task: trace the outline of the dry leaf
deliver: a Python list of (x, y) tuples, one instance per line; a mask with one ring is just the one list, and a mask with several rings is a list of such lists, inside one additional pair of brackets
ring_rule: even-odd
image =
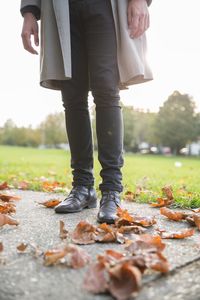
[(106, 270), (105, 265), (103, 262), (98, 262), (96, 263), (91, 265), (88, 270), (84, 279), (83, 287), (88, 291), (94, 294), (104, 293), (107, 291), (108, 285), (108, 275)]
[(144, 227), (149, 227), (155, 224), (156, 224), (156, 221), (155, 217), (149, 217), (151, 216), (143, 217), (137, 216), (133, 216), (133, 223), (137, 225), (140, 225)]
[(200, 230), (200, 215), (198, 214), (194, 214), (193, 217), (194, 222), (198, 229)]
[(28, 244), (26, 243), (22, 243), (17, 246), (17, 250), (21, 252), (24, 252), (28, 246)]
[(38, 202), (38, 204), (42, 205), (48, 208), (53, 208), (59, 204), (60, 202), (61, 204), (61, 200), (57, 199), (50, 199), (44, 202)]
[(124, 196), (124, 199), (127, 201), (134, 201), (135, 199), (135, 193), (131, 192), (132, 191), (127, 191)]
[(156, 199), (157, 203), (151, 203), (150, 206), (153, 207), (161, 207), (168, 206), (172, 203), (170, 199), (169, 201), (167, 198), (158, 198)]
[(137, 267), (133, 266), (128, 263), (124, 263), (117, 265), (109, 269), (110, 280), (109, 281), (108, 289), (112, 295), (116, 299), (121, 300), (125, 300), (130, 298), (130, 296), (136, 296), (141, 286), (141, 283), (142, 275), (140, 271)]
[(95, 243), (95, 239), (96, 227), (85, 221), (80, 221), (73, 232), (72, 232), (71, 236), (72, 240), (75, 244), (90, 244)]
[(66, 239), (68, 236), (69, 232), (65, 229), (65, 225), (63, 221), (61, 219), (60, 222), (60, 234), (59, 235), (61, 239)]
[(74, 245), (67, 245), (61, 248), (60, 248), (49, 250), (44, 253), (44, 265), (47, 266), (62, 264), (72, 268), (76, 269), (84, 267), (88, 262), (89, 264), (90, 259), (89, 255), (82, 249), (81, 248)]
[(176, 211), (171, 210), (165, 207), (161, 207), (163, 208), (160, 208), (160, 213), (165, 216), (171, 220), (176, 221), (180, 221), (186, 218), (186, 213), (182, 212)]
[(167, 197), (168, 200), (173, 200), (174, 199), (172, 191), (173, 191), (171, 186), (164, 186), (162, 189), (163, 194)]
[(0, 192), (0, 200), (5, 201), (3, 202), (8, 202), (12, 200), (20, 200), (21, 198), (21, 197), (9, 194), (1, 194)]
[(9, 186), (7, 182), (6, 181), (0, 184), (0, 190), (9, 189)]
[(197, 209), (192, 209), (192, 211), (196, 213), (200, 213), (200, 208), (195, 208)]
[(131, 225), (129, 226), (120, 226), (122, 227), (118, 228), (118, 232), (123, 234), (130, 233), (138, 234), (142, 234), (147, 230), (145, 229), (140, 226), (135, 225)]
[(125, 239), (122, 233), (118, 232), (118, 230), (116, 228), (112, 227), (105, 223), (99, 225), (96, 230), (96, 234), (95, 241), (100, 242), (115, 242), (124, 243), (125, 241)]
[(4, 243), (0, 242), (0, 251), (1, 253), (4, 249), (3, 244)]
[(18, 184), (17, 188), (19, 189), (26, 190), (29, 188), (30, 183), (29, 182), (24, 180), (25, 181), (20, 181)]
[(15, 213), (16, 211), (15, 204), (13, 203), (5, 202), (1, 201), (0, 204), (0, 213), (6, 214)]
[(0, 214), (0, 226), (3, 226), (7, 224), (10, 225), (19, 225), (19, 222), (16, 220), (7, 215), (3, 214)]
[(181, 239), (189, 237), (193, 235), (194, 235), (195, 231), (194, 229), (185, 229), (185, 230), (174, 232), (163, 232), (161, 233), (161, 237), (164, 239)]

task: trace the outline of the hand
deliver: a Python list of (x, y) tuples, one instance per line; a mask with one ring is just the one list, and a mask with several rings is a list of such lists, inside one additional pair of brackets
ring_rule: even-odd
[(129, 0), (128, 3), (127, 17), (128, 19), (128, 25), (130, 32), (130, 37), (133, 38), (137, 38), (143, 34), (149, 27), (150, 22), (148, 8), (146, 0)]
[(25, 13), (24, 16), (24, 21), (21, 35), (24, 48), (24, 49), (33, 54), (38, 54), (38, 52), (32, 47), (31, 38), (32, 34), (34, 36), (34, 40), (35, 46), (39, 46), (39, 41), (38, 28), (38, 24), (36, 19), (32, 13)]

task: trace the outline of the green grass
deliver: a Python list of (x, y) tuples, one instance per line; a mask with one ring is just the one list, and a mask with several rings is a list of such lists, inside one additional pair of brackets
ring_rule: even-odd
[[(177, 206), (188, 207), (200, 207), (200, 158), (178, 157), (149, 156), (125, 154), (125, 164), (123, 170), (123, 176), (124, 192), (129, 190), (134, 192), (137, 184), (142, 185), (144, 190), (136, 199), (136, 201), (143, 202), (150, 202), (162, 195), (161, 188), (165, 185), (172, 185)], [(33, 190), (42, 190), (41, 181), (40, 177), (46, 177), (50, 181), (64, 182), (70, 190), (72, 180), (70, 166), (70, 156), (68, 151), (51, 149), (43, 150), (27, 148), (0, 146), (0, 182), (6, 181), (16, 187), (18, 182), (24, 180), (30, 183), (29, 188)], [(100, 181), (99, 173), (100, 166), (97, 160), (97, 156), (95, 153), (95, 176), (96, 180), (95, 184), (97, 188)], [(182, 163), (182, 167), (176, 167), (175, 164), (177, 161)], [(186, 191), (181, 193), (180, 189), (184, 184)]]

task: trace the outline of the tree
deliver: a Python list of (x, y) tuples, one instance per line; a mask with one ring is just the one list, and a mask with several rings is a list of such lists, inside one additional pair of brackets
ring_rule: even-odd
[(193, 100), (190, 96), (186, 94), (182, 94), (178, 91), (174, 91), (172, 95), (171, 94), (160, 109), (157, 117), (156, 124), (156, 135), (158, 136), (160, 143), (164, 146), (169, 146), (174, 154), (178, 154), (180, 149), (188, 143), (196, 138), (196, 123), (195, 108), (195, 104)]
[(42, 143), (46, 145), (55, 146), (61, 143), (66, 143), (67, 141), (66, 131), (65, 126), (65, 122), (64, 113), (62, 112), (60, 113), (49, 114), (46, 118), (45, 121), (41, 123), (40, 128), (42, 136)]

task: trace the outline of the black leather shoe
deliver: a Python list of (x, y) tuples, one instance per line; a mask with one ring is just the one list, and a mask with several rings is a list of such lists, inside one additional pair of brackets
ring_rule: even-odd
[(105, 191), (102, 193), (102, 197), (100, 201), (100, 208), (97, 217), (97, 221), (100, 223), (106, 223), (110, 224), (114, 223), (117, 218), (117, 208), (120, 207), (120, 202), (121, 204), (120, 197), (120, 193), (116, 191)]
[(55, 212), (58, 213), (70, 213), (79, 212), (86, 208), (95, 208), (97, 205), (97, 200), (96, 193), (94, 188), (89, 188), (85, 186), (75, 186), (71, 191), (65, 200), (63, 201), (55, 207)]

